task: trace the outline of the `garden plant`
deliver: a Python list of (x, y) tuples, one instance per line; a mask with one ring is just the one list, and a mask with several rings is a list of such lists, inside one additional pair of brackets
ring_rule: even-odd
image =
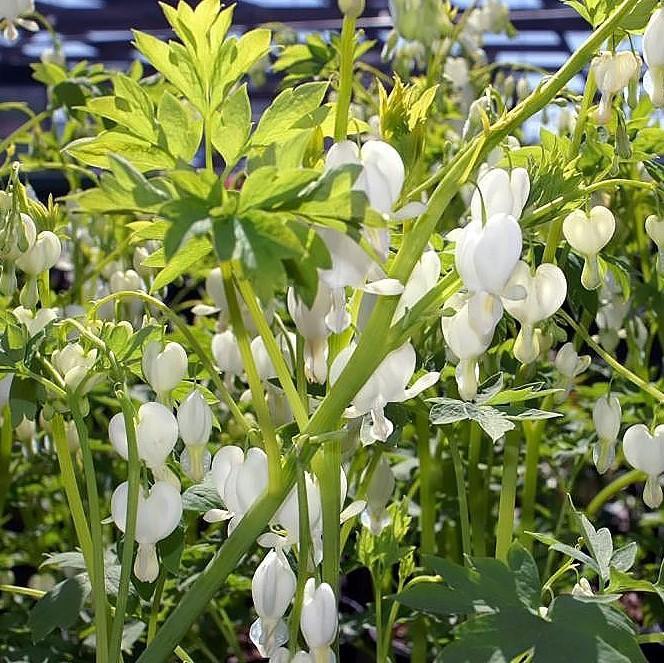
[[(340, 0), (341, 33), (296, 35), (281, 25), (236, 32), (233, 7), (215, 0), (160, 2), (171, 39), (133, 31), (137, 59), (126, 72), (64, 59), (57, 35), (31, 0), (0, 0), (0, 31), (18, 45), (23, 31), (50, 30), (54, 44), (32, 67), (48, 98), (43, 111), (19, 101), (0, 102), (0, 112), (22, 113), (21, 125), (0, 143), (0, 661), (269, 661), (302, 663), (414, 661), (631, 662), (662, 659), (664, 611), (664, 407), (664, 4), (656, 0), (566, 0), (588, 23), (589, 35), (557, 72), (545, 72), (524, 62), (489, 63), (482, 47), (485, 33), (516, 34), (502, 0), (471, 3), (466, 12), (443, 0), (392, 0), (393, 29), (383, 47), (381, 70), (367, 64), (367, 53), (381, 48), (358, 29), (364, 0)], [(67, 194), (38, 197), (30, 182), (43, 172), (58, 173)], [(269, 75), (279, 92), (260, 113), (251, 94)]]

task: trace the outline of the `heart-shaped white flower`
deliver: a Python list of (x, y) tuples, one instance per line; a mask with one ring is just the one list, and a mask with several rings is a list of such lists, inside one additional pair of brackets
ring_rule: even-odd
[(660, 274), (664, 274), (664, 218), (661, 218), (656, 215), (651, 215), (646, 219), (645, 226), (646, 232), (650, 238), (656, 245), (658, 249), (657, 269)]
[(652, 89), (649, 92), (653, 104), (657, 107), (664, 107), (664, 8), (659, 8), (652, 15), (644, 34), (643, 41), (643, 53), (645, 61), (649, 68), (649, 74)]
[(639, 75), (641, 68), (640, 58), (630, 51), (617, 52), (619, 53), (604, 52), (593, 60), (592, 67), (597, 87), (601, 94), (601, 98), (597, 115), (597, 120), (604, 125), (610, 121), (613, 102), (615, 95), (621, 92)]
[(582, 210), (576, 210), (567, 216), (563, 224), (563, 233), (567, 241), (574, 250), (584, 256), (585, 262), (582, 278), (582, 284), (586, 289), (591, 290), (599, 288), (602, 283), (597, 257), (600, 251), (607, 245), (614, 235), (616, 224), (615, 218), (610, 210), (602, 206), (595, 206), (588, 215)]
[(623, 450), (627, 461), (634, 468), (646, 473), (648, 477), (644, 488), (643, 497), (645, 504), (651, 508), (657, 508), (661, 505), (663, 498), (662, 488), (659, 483), (660, 475), (664, 474), (664, 425), (660, 425), (655, 428), (653, 436), (644, 424), (636, 424), (627, 430), (623, 438)]
[(527, 263), (520, 261), (517, 265), (507, 286), (507, 291), (513, 291), (519, 288), (526, 292), (525, 297), (518, 300), (503, 298), (503, 305), (509, 314), (518, 320), (521, 324), (521, 329), (514, 345), (514, 356), (524, 364), (529, 364), (537, 358), (540, 349), (534, 334), (534, 325), (552, 316), (564, 303), (567, 291), (567, 284), (564, 274), (557, 266), (547, 263), (540, 265), (533, 275)]
[(598, 436), (598, 440), (593, 449), (593, 460), (599, 473), (603, 474), (610, 468), (615, 458), (615, 449), (620, 428), (622, 412), (619, 400), (615, 394), (610, 394), (597, 400), (593, 408), (593, 421)]
[(175, 342), (170, 342), (164, 345), (159, 341), (155, 340), (147, 344), (144, 350), (142, 362), (142, 368), (145, 378), (157, 395), (162, 399), (167, 397), (170, 391), (176, 387), (186, 375), (188, 364), (186, 352), (180, 344)]
[[(147, 495), (140, 489), (137, 508), (136, 537), (138, 548), (134, 569), (137, 578), (145, 582), (153, 582), (159, 575), (159, 565), (155, 544), (168, 537), (178, 525), (181, 519), (183, 508), (181, 496), (178, 489), (168, 482), (158, 481), (152, 487)], [(126, 528), (129, 483), (125, 481), (114, 491), (111, 502), (111, 515), (117, 527), (124, 533)]]
[(498, 168), (493, 168), (484, 172), (477, 182), (477, 189), (473, 195), (471, 203), (471, 220), (482, 222), (489, 219), (498, 214), (510, 215), (516, 220), (520, 219), (530, 193), (530, 182), (528, 172), (523, 168), (515, 168), (511, 172)]

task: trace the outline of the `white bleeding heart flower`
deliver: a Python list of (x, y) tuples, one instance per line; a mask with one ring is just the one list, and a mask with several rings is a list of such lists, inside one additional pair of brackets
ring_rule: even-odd
[[(358, 392), (344, 415), (348, 418), (354, 418), (369, 414), (372, 422), (369, 433), (374, 440), (386, 441), (393, 431), (393, 424), (385, 417), (384, 408), (389, 403), (396, 403), (409, 400), (436, 383), (440, 377), (438, 372), (428, 373), (419, 379), (409, 388), (407, 386), (415, 372), (416, 356), (413, 346), (407, 342), (384, 359), (373, 374)], [(330, 369), (330, 385), (334, 384), (351, 359), (356, 346), (350, 344), (338, 354)]]
[(471, 215), (472, 221), (477, 221), (481, 223), (497, 215), (508, 215), (519, 221), (530, 194), (530, 180), (527, 170), (523, 168), (515, 168), (509, 172), (499, 168), (490, 168), (483, 173), (478, 180), (476, 189), (471, 200)]
[(416, 264), (406, 284), (403, 292), (401, 296), (394, 315), (393, 322), (400, 320), (405, 314), (407, 310), (412, 309), (437, 283), (440, 277), (441, 271), (441, 262), (437, 253), (432, 250), (427, 250)]
[[(138, 547), (134, 568), (135, 577), (144, 582), (154, 582), (159, 574), (159, 563), (157, 555), (156, 544), (170, 535), (176, 528), (180, 522), (183, 510), (182, 500), (179, 490), (168, 482), (157, 481), (146, 495), (140, 488), (137, 509), (136, 532), (136, 540)], [(114, 491), (111, 502), (111, 512), (113, 520), (120, 531), (125, 533), (128, 502), (128, 482), (124, 482)]]
[(609, 394), (597, 400), (593, 408), (593, 421), (598, 437), (598, 441), (593, 449), (593, 460), (599, 473), (604, 474), (611, 466), (615, 459), (615, 449), (620, 428), (622, 412), (619, 400), (615, 394)]
[(337, 602), (334, 592), (328, 583), (321, 583), (317, 588), (315, 578), (309, 578), (305, 586), (300, 625), (303, 634), (314, 660), (322, 662), (328, 660), (330, 648), (336, 637), (338, 626), (338, 617)]
[[(30, 445), (32, 442), (36, 434), (36, 422), (27, 418), (24, 416), (19, 425), (15, 427), (14, 431), (17, 439), (24, 445)], [(2, 403), (1, 396), (0, 398), (0, 407)]]
[(62, 247), (60, 240), (53, 232), (47, 231), (42, 231), (38, 236), (31, 248), (16, 259), (16, 263), (17, 267), (30, 276), (37, 276), (43, 272), (52, 268), (60, 258)]
[[(18, 218), (18, 227), (9, 228), (7, 235), (0, 246), (0, 258), (11, 262), (15, 261), (31, 249), (36, 240), (37, 232), (35, 224), (31, 217), (25, 213), (21, 213)], [(4, 192), (0, 192), (0, 211), (7, 209), (11, 209), (11, 199)]]
[(228, 445), (221, 448), (215, 455), (212, 462), (211, 473), (212, 479), (218, 494), (227, 510), (214, 509), (205, 513), (204, 518), (207, 522), (217, 522), (230, 519), (228, 530), (229, 536), (245, 514), (251, 507), (266, 491), (268, 484), (268, 465), (266, 453), (261, 449), (253, 447), (248, 450), (246, 455), (240, 447)]
[(623, 330), (623, 326), (625, 318), (629, 312), (630, 304), (620, 297), (616, 297), (612, 300), (601, 304), (598, 310), (595, 320), (599, 330), (599, 337), (601, 345), (609, 352), (613, 352), (618, 344)]
[(395, 478), (389, 463), (385, 457), (381, 456), (367, 487), (366, 500), (366, 508), (361, 515), (361, 522), (373, 535), (377, 536), (390, 524), (390, 518), (386, 508), (393, 494), (395, 486)]
[(664, 473), (664, 425), (657, 426), (652, 435), (647, 427), (641, 423), (630, 427), (625, 433), (623, 439), (623, 450), (627, 461), (634, 468), (647, 474), (648, 478), (644, 487), (643, 498), (646, 505), (653, 509), (658, 508), (662, 503), (663, 495), (659, 477)]
[(572, 590), (572, 596), (585, 598), (588, 597), (593, 597), (594, 593), (590, 584), (588, 580), (582, 577), (574, 586)]
[[(488, 334), (477, 333), (475, 326), (471, 322), (471, 310), (470, 303), (467, 297), (459, 293), (445, 301), (444, 308), (456, 311), (454, 315), (446, 315), (441, 318), (441, 326), (446, 344), (458, 360), (455, 373), (460, 396), (463, 400), (473, 400), (477, 393), (479, 374), (478, 359), (490, 346), (493, 336), (493, 328)], [(492, 297), (489, 301), (493, 301)]]
[(22, 324), (27, 328), (29, 336), (33, 337), (43, 331), (48, 324), (59, 317), (55, 308), (43, 308), (36, 311), (32, 311), (21, 306), (13, 309), (13, 314), (18, 320)]
[[(264, 381), (278, 377), (276, 370), (266, 348), (265, 343), (262, 337), (258, 336), (251, 343), (251, 350), (260, 379)], [(282, 333), (277, 336), (276, 341), (289, 369), (292, 370), (293, 363), (292, 358), (295, 354), (296, 340), (296, 335), (289, 331), (287, 336)]]
[(570, 246), (584, 257), (585, 262), (581, 280), (583, 286), (590, 291), (601, 287), (602, 281), (599, 267), (598, 256), (601, 250), (607, 245), (614, 235), (616, 226), (615, 218), (610, 210), (602, 206), (595, 206), (588, 215), (582, 210), (577, 210), (568, 215), (563, 222), (563, 233)]
[(194, 481), (201, 482), (210, 468), (211, 460), (211, 455), (206, 446), (212, 431), (212, 410), (199, 390), (194, 389), (181, 404), (177, 412), (177, 420), (180, 436), (185, 444), (185, 448), (180, 457), (180, 463), (183, 470), (188, 477)]
[(658, 250), (657, 269), (660, 274), (664, 274), (664, 218), (661, 218), (656, 215), (651, 215), (646, 219), (645, 226), (646, 232), (651, 240), (654, 242)]
[(521, 260), (517, 265), (507, 286), (508, 291), (520, 288), (524, 290), (526, 294), (525, 298), (517, 300), (503, 299), (503, 305), (509, 314), (521, 323), (521, 328), (514, 345), (514, 355), (522, 364), (528, 364), (536, 360), (540, 353), (540, 348), (534, 333), (536, 324), (550, 317), (561, 307), (565, 300), (567, 292), (567, 284), (564, 274), (557, 266), (547, 263), (540, 265), (533, 275), (530, 266)]
[(29, 31), (34, 32), (38, 31), (39, 27), (37, 22), (24, 17), (35, 12), (34, 0), (2, 0), (0, 3), (0, 24), (4, 26), (3, 35), (6, 40), (11, 43), (18, 39), (18, 33), (17, 26)]
[(163, 345), (160, 341), (154, 340), (147, 344), (143, 351), (142, 365), (143, 375), (159, 398), (166, 400), (169, 394), (186, 376), (188, 365), (187, 355), (183, 347), (179, 343), (170, 342)]
[(614, 97), (623, 91), (630, 83), (634, 79), (638, 78), (641, 68), (641, 59), (630, 51), (616, 53), (604, 52), (594, 59), (592, 63), (592, 69), (597, 87), (601, 94), (601, 98), (597, 115), (597, 121), (603, 124), (610, 122)]
[(212, 352), (217, 366), (222, 374), (224, 374), (229, 385), (232, 381), (233, 377), (240, 377), (244, 371), (244, 366), (236, 337), (230, 329), (227, 330), (214, 336), (212, 340)]
[[(161, 404), (154, 402), (150, 402), (142, 404), (138, 410), (135, 430), (139, 458), (155, 473), (160, 474), (166, 464), (167, 459), (175, 446), (179, 435), (177, 420), (170, 410)], [(124, 414), (119, 412), (111, 418), (109, 425), (109, 438), (113, 447), (122, 458), (128, 461), (128, 442)]]
[(564, 393), (555, 395), (556, 402), (561, 402), (565, 400), (573, 388), (576, 377), (587, 370), (591, 363), (591, 357), (587, 355), (579, 356), (572, 342), (567, 342), (561, 347), (556, 356), (554, 363), (556, 368), (562, 377), (561, 383)]
[(54, 351), (51, 358), (53, 364), (63, 378), (66, 386), (71, 390), (76, 391), (85, 379), (84, 389), (80, 393), (81, 396), (90, 391), (98, 382), (101, 376), (90, 377), (90, 372), (97, 360), (97, 349), (92, 349), (86, 352), (84, 348), (77, 342), (67, 344), (63, 349)]
[(287, 299), (288, 311), (298, 331), (304, 339), (304, 352), (305, 374), (309, 381), (324, 384), (327, 378), (328, 339), (331, 332), (326, 322), (326, 317), (330, 310), (332, 303), (332, 295), (330, 289), (319, 279), (317, 295), (310, 309), (297, 295), (293, 288), (289, 288)]
[(139, 274), (132, 269), (124, 271), (118, 270), (111, 274), (109, 282), (111, 292), (116, 293), (124, 291), (141, 291), (145, 290), (145, 286)]
[(643, 53), (645, 61), (649, 68), (649, 75), (651, 82), (651, 91), (649, 91), (652, 102), (656, 107), (664, 107), (664, 8), (659, 7), (652, 15), (644, 33), (643, 42)]
[(444, 73), (447, 78), (452, 82), (453, 87), (457, 90), (462, 90), (470, 81), (470, 71), (466, 59), (462, 57), (448, 57), (445, 62)]
[(296, 587), (296, 578), (282, 550), (272, 550), (264, 558), (256, 570), (252, 579), (252, 597), (258, 618), (252, 625), (250, 629), (250, 638), (262, 657), (269, 657), (280, 647), (288, 641), (288, 629), (282, 618), (291, 602), (294, 596)]

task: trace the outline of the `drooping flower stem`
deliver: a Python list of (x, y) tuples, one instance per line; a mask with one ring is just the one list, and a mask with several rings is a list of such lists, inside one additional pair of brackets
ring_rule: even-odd
[(96, 474), (92, 452), (90, 448), (87, 428), (80, 410), (78, 393), (67, 390), (68, 402), (79, 439), (87, 493), (91, 540), (92, 544), (91, 571), (90, 576), (93, 593), (96, 633), (96, 659), (98, 663), (113, 660), (109, 655), (109, 621), (110, 613), (106, 595), (104, 559), (104, 548)]
[(508, 551), (512, 541), (516, 499), (519, 456), (521, 438), (519, 430), (514, 430), (507, 433), (505, 437), (503, 457), (503, 468), (496, 539), (496, 549), (495, 556), (498, 560), (506, 561)]
[(347, 136), (348, 120), (350, 106), (352, 95), (356, 19), (345, 15), (343, 22), (340, 40), (340, 63), (339, 76), (340, 80), (337, 96), (334, 135), (336, 143), (345, 140)]
[(52, 421), (53, 438), (64, 490), (78, 540), (87, 568), (91, 570), (92, 566), (93, 547), (85, 510), (80, 494), (73, 464), (68, 446), (62, 415), (56, 414)]
[(304, 429), (308, 421), (308, 415), (304, 404), (291, 378), (290, 372), (272, 331), (259, 306), (258, 301), (249, 281), (239, 278), (236, 281), (238, 289), (248, 309), (252, 319), (258, 331), (264, 342), (266, 351), (270, 357), (278, 378), (300, 430)]
[(225, 262), (222, 266), (224, 289), (229, 309), (230, 319), (234, 335), (235, 335), (252, 396), (252, 403), (256, 413), (268, 460), (269, 484), (270, 491), (277, 491), (281, 483), (280, 470), (280, 455), (279, 444), (274, 426), (266, 403), (264, 389), (256, 365), (251, 348), (250, 340), (243, 321), (235, 292), (235, 286), (233, 282), (231, 266)]
[(124, 390), (118, 390), (116, 396), (120, 402), (124, 419), (127, 439), (128, 457), (128, 490), (125, 532), (123, 542), (120, 579), (119, 583), (115, 614), (112, 626), (110, 646), (110, 661), (120, 661), (122, 637), (128, 598), (134, 551), (140, 484), (140, 476), (141, 466), (138, 451), (135, 423), (135, 411), (130, 399)]
[(632, 470), (623, 474), (599, 491), (591, 501), (586, 508), (586, 514), (590, 518), (596, 515), (604, 504), (627, 487), (635, 483), (643, 482), (648, 477), (645, 473), (638, 470)]
[(462, 549), (464, 557), (464, 564), (466, 561), (466, 557), (472, 555), (469, 514), (466, 493), (466, 485), (462, 460), (455, 437), (452, 433), (448, 438), (449, 447), (454, 469), (457, 491), (457, 496), (459, 507), (459, 519), (461, 531), (462, 543)]

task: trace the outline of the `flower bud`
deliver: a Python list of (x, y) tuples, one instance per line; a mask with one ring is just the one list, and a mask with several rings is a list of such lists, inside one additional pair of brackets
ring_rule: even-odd
[(365, 8), (365, 0), (338, 0), (338, 6), (341, 13), (350, 18), (355, 19), (359, 17), (363, 12)]
[[(67, 387), (73, 391), (77, 390), (80, 384), (87, 378), (97, 359), (97, 350), (93, 349), (87, 352), (83, 348), (79, 343), (70, 343), (62, 349), (54, 351), (52, 355), (52, 362), (55, 367), (62, 376)], [(96, 376), (96, 379), (88, 379), (81, 394), (83, 395), (93, 388), (100, 376)]]
[(110, 289), (112, 293), (116, 293), (124, 291), (143, 291), (145, 288), (142, 279), (136, 271), (131, 269), (123, 272), (119, 270), (114, 272), (110, 277)]
[[(154, 582), (159, 574), (159, 563), (155, 544), (168, 537), (176, 528), (180, 522), (183, 509), (181, 495), (175, 487), (166, 482), (157, 481), (147, 493), (139, 489), (135, 538), (138, 546), (134, 569), (135, 577), (144, 582)], [(113, 520), (120, 531), (125, 532), (128, 503), (128, 482), (124, 482), (114, 491), (111, 502), (111, 513)]]
[(316, 587), (316, 582), (314, 578), (309, 578), (305, 586), (300, 625), (302, 632), (311, 652), (316, 660), (324, 660), (320, 653), (329, 649), (336, 637), (338, 626), (337, 600), (333, 591), (329, 584), (323, 583)]
[(593, 421), (598, 437), (598, 441), (593, 450), (593, 459), (599, 473), (603, 474), (609, 469), (615, 458), (615, 448), (620, 427), (622, 413), (620, 403), (615, 394), (610, 394), (597, 400), (593, 408)]
[(390, 521), (386, 508), (393, 494), (395, 485), (395, 478), (389, 463), (384, 456), (381, 456), (368, 485), (366, 497), (366, 509), (362, 514), (361, 523), (366, 527), (376, 536), (380, 534)]
[(200, 391), (194, 390), (182, 403), (178, 409), (177, 418), (180, 435), (186, 446), (180, 458), (181, 465), (187, 476), (195, 481), (202, 481), (210, 467), (211, 456), (206, 446), (212, 432), (212, 411)]
[(652, 15), (644, 33), (643, 42), (643, 53), (645, 61), (649, 68), (648, 76), (650, 90), (648, 90), (653, 104), (657, 107), (664, 107), (664, 8), (659, 8)]
[(31, 443), (36, 433), (36, 422), (27, 418), (24, 416), (20, 424), (15, 429), (16, 439), (22, 443), (27, 445)]
[(169, 342), (164, 347), (160, 341), (152, 341), (145, 347), (142, 362), (142, 366), (144, 377), (153, 389), (160, 397), (165, 396), (183, 380), (187, 372), (188, 365), (186, 352), (180, 344), (175, 342)]

